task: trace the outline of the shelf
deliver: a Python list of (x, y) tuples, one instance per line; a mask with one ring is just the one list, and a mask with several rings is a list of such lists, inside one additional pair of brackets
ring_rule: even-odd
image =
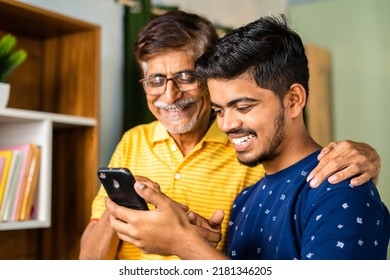
[(21, 109), (6, 108), (0, 111), (0, 124), (3, 123), (24, 122), (44, 120), (49, 120), (53, 122), (55, 128), (59, 127), (78, 126), (86, 126), (92, 127), (97, 125), (96, 119), (87, 117), (81, 117), (62, 114), (42, 112), (38, 111), (25, 110)]
[(4, 230), (23, 229), (43, 227), (49, 227), (51, 223), (51, 208), (52, 158), (52, 146), (53, 124), (51, 120), (45, 119), (23, 122), (12, 122), (12, 116), (6, 118), (11, 121), (6, 121), (0, 116), (0, 133), (7, 137), (0, 137), (0, 146), (5, 146), (22, 144), (27, 143), (33, 143), (41, 147), (41, 158), (39, 178), (39, 182), (36, 195), (37, 203), (36, 216), (27, 223), (19, 222), (0, 222), (0, 231)]
[(61, 114), (43, 112), (19, 109), (5, 108), (0, 111), (0, 130), (6, 137), (0, 138), (0, 146), (13, 145), (27, 143), (34, 143), (42, 147), (40, 178), (38, 190), (39, 207), (36, 219), (25, 222), (0, 222), (0, 231), (5, 230), (12, 230), (34, 228), (43, 228), (50, 227), (51, 183), (52, 149), (52, 141), (53, 129), (75, 127), (93, 127), (97, 125), (96, 119), (85, 117), (72, 116)]
[(0, 229), (1, 231), (10, 230), (32, 229), (45, 228), (51, 227), (50, 226), (50, 222), (48, 221), (32, 220), (28, 220), (30, 221), (12, 222), (4, 222), (0, 223)]

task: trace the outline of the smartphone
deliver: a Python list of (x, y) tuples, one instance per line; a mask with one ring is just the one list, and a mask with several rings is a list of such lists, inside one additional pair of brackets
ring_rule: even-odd
[(120, 205), (130, 208), (140, 210), (148, 210), (148, 206), (144, 199), (137, 194), (134, 188), (135, 179), (129, 169), (125, 168), (118, 168), (100, 167), (97, 172), (97, 176), (104, 187), (107, 193), (111, 200)]

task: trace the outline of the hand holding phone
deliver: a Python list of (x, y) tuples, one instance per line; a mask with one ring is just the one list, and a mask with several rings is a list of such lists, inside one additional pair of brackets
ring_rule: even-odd
[(97, 172), (98, 177), (100, 181), (103, 185), (107, 193), (111, 200), (119, 205), (138, 210), (148, 210), (148, 206), (144, 199), (137, 194), (134, 188), (135, 179), (129, 169), (125, 168), (118, 168), (100, 167)]

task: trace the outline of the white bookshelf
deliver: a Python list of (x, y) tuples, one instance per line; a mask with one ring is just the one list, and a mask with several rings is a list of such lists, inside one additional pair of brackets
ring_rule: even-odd
[(78, 126), (83, 127), (93, 127), (97, 125), (97, 121), (93, 118), (72, 116), (61, 114), (32, 111), (19, 109), (5, 108), (0, 111), (0, 146), (16, 145), (26, 143), (34, 143), (41, 146), (41, 161), (39, 179), (39, 184), (36, 195), (37, 203), (36, 217), (32, 220), (19, 222), (0, 222), (0, 231), (9, 230), (37, 228), (46, 228), (51, 226), (51, 193), (52, 185), (51, 181), (52, 169), (52, 145), (53, 129), (61, 129)]

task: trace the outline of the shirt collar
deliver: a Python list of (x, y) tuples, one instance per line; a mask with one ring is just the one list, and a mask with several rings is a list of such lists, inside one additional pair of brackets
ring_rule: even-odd
[[(224, 133), (218, 128), (217, 124), (218, 123), (214, 120), (207, 132), (206, 135), (202, 138), (201, 142), (214, 142), (221, 143), (227, 145), (229, 144), (229, 140), (225, 133)], [(166, 140), (170, 138), (170, 136), (164, 126), (158, 121), (154, 132), (153, 139), (153, 143)]]

